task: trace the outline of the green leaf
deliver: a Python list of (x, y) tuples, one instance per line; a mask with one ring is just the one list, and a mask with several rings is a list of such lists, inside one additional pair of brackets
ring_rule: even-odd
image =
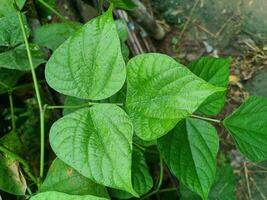
[(121, 45), (121, 50), (123, 57), (126, 63), (127, 61), (128, 63), (129, 57), (129, 50), (126, 44), (125, 43), (128, 37), (127, 27), (127, 23), (126, 25), (125, 21), (121, 20), (117, 20), (115, 21), (117, 30)]
[(203, 199), (207, 199), (209, 191), (213, 183), (215, 177), (216, 169), (216, 157), (219, 147), (219, 139), (217, 135), (216, 130), (213, 126), (206, 122), (196, 119), (192, 119), (188, 118), (188, 119), (182, 121), (168, 134), (162, 138), (158, 140), (158, 144), (159, 150), (171, 171), (174, 175), (178, 177), (181, 182), (193, 191), (200, 195)]
[(81, 175), (75, 170), (71, 167), (67, 165), (63, 162), (60, 159), (56, 158), (51, 165), (47, 175), (40, 189), (40, 192), (53, 191), (61, 192), (72, 195), (90, 195), (102, 197), (107, 197), (108, 199), (108, 194), (105, 187), (96, 183), (93, 182), (87, 178)]
[(0, 68), (0, 94), (7, 92), (8, 92), (8, 90), (14, 86), (22, 75), (23, 75), (23, 72), (15, 70), (3, 69)]
[(209, 196), (209, 200), (235, 200), (237, 199), (235, 193), (235, 178), (233, 170), (230, 164), (228, 164), (224, 166), (219, 167), (217, 171), (215, 180), (210, 192)]
[(204, 81), (196, 76), (183, 66), (168, 56), (162, 54), (152, 53), (137, 56), (131, 59), (128, 64), (127, 69), (128, 80), (127, 81), (127, 90), (126, 109), (133, 122), (136, 134), (143, 140), (154, 140), (166, 134), (181, 120), (191, 115), (207, 97), (215, 92), (224, 90), (222, 88), (218, 88)]
[[(0, 66), (1, 68), (14, 69), (24, 71), (30, 70), (30, 65), (28, 59), (27, 52), (24, 44), (19, 46), (18, 46), (7, 51), (0, 53)], [(32, 56), (34, 67), (36, 67), (40, 64), (45, 62), (44, 61), (42, 53), (40, 49), (37, 45), (33, 44), (30, 44), (30, 48)]]
[(36, 195), (30, 198), (30, 200), (109, 200), (106, 198), (98, 197), (90, 195), (85, 195), (81, 196), (77, 195), (71, 195), (59, 192), (53, 191), (48, 191), (50, 192), (39, 193)]
[[(17, 17), (16, 13), (11, 13), (1, 17), (0, 18), (0, 46), (11, 47), (13, 47), (23, 42), (23, 35), (19, 24), (18, 15)], [(25, 18), (24, 19), (25, 21)]]
[[(188, 68), (195, 74), (206, 81), (216, 86), (223, 87), (227, 90), (229, 79), (229, 70), (231, 58), (221, 58), (207, 57), (203, 57), (189, 64)], [(215, 93), (207, 98), (201, 105), (198, 110), (200, 112), (207, 115), (215, 115), (219, 113), (223, 107), (224, 106), (225, 98), (226, 91), (221, 91), (216, 93)]]
[[(0, 9), (0, 17), (4, 16), (5, 15), (12, 13), (16, 13), (16, 11), (13, 5), (14, 0), (1, 0)], [(16, 3), (19, 9), (22, 9), (26, 1), (27, 0), (16, 0)]]
[(131, 121), (125, 112), (120, 108), (112, 104), (98, 104), (88, 108), (84, 108), (67, 115), (55, 122), (50, 131), (50, 143), (53, 150), (60, 159), (75, 169), (84, 176), (100, 184), (114, 188), (124, 190), (136, 196), (136, 192), (132, 189), (131, 174), (131, 166), (132, 144), (133, 129)]
[(109, 0), (109, 2), (110, 2), (116, 7), (124, 9), (129, 10), (136, 8), (136, 4), (131, 0)]
[[(217, 170), (215, 180), (208, 197), (209, 200), (235, 200), (237, 199), (235, 193), (235, 176), (234, 176), (232, 167), (228, 164), (227, 165), (219, 167)], [(180, 186), (181, 200), (199, 200), (201, 199), (198, 195), (194, 193), (185, 186), (182, 183)]]
[(224, 126), (226, 127), (234, 139), (237, 146), (241, 153), (242, 153), (251, 160), (255, 162), (263, 161), (267, 159), (267, 99), (259, 97), (253, 96), (247, 100), (236, 110), (229, 116), (223, 121)]
[[(152, 188), (153, 184), (153, 180), (149, 172), (144, 155), (139, 149), (134, 149), (133, 153), (132, 162), (132, 177), (133, 187), (136, 192), (141, 196), (145, 194)], [(133, 197), (132, 195), (126, 192), (120, 190), (112, 189), (110, 192), (112, 197), (115, 197), (119, 199), (127, 199)]]
[(67, 95), (83, 99), (99, 100), (109, 97), (119, 91), (125, 82), (126, 74), (125, 64), (121, 53), (120, 42), (116, 29), (115, 23), (112, 17), (112, 7), (106, 13), (90, 21), (75, 33), (56, 50), (48, 62), (46, 67), (45, 74), (48, 84), (57, 91)]
[[(24, 195), (27, 187), (26, 181), (22, 173), (21, 172), (18, 161), (15, 160), (8, 155), (0, 153), (0, 190), (16, 195)], [(21, 146), (20, 141), (16, 133), (14, 132), (10, 132), (10, 133), (6, 135), (0, 139), (0, 144), (4, 146), (12, 151), (16, 153), (20, 153), (21, 149)]]
[(66, 40), (71, 36), (71, 34), (78, 30), (81, 26), (81, 24), (79, 23), (74, 22), (70, 22), (68, 23), (59, 23), (47, 24), (40, 27), (34, 30), (34, 42), (38, 44), (40, 46), (44, 46), (54, 51), (57, 48)]

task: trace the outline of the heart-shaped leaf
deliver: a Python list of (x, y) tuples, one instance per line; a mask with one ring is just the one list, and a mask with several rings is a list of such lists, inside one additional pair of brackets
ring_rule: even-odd
[(126, 108), (129, 115), (133, 122), (136, 134), (143, 140), (153, 140), (158, 138), (169, 132), (180, 120), (191, 115), (208, 96), (219, 91), (224, 91), (224, 89), (216, 87), (199, 78), (183, 66), (168, 56), (161, 54), (151, 53), (137, 56), (131, 59), (128, 64), (127, 69), (128, 80), (127, 81), (127, 91)]
[(259, 97), (253, 96), (247, 100), (236, 110), (229, 116), (223, 122), (225, 127), (227, 128), (234, 139), (239, 150), (246, 156), (251, 160), (256, 162), (261, 161), (267, 159), (267, 99)]
[(125, 64), (121, 53), (120, 42), (117, 32), (115, 23), (112, 17), (112, 7), (106, 13), (90, 21), (75, 33), (56, 50), (46, 65), (45, 75), (47, 81), (50, 86), (59, 92), (67, 95), (85, 99), (98, 100), (107, 98), (119, 91), (125, 82), (126, 74)]
[(214, 180), (216, 171), (216, 157), (219, 147), (219, 139), (215, 128), (207, 122), (196, 119), (187, 119), (182, 121), (177, 124), (177, 125), (170, 133), (158, 140), (158, 146), (161, 153), (168, 166), (174, 175), (178, 177), (181, 182), (193, 191), (199, 194), (203, 199), (207, 199), (209, 192)]
[(57, 156), (67, 164), (75, 169), (84, 176), (100, 184), (119, 189), (124, 190), (136, 196), (136, 192), (132, 189), (131, 174), (132, 140), (133, 132), (132, 124), (126, 113), (119, 107), (113, 104), (98, 104), (89, 108), (84, 108), (67, 115), (55, 122), (50, 131), (50, 143)]

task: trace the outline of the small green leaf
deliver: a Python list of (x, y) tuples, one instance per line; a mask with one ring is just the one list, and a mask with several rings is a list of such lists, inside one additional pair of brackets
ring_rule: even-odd
[(181, 120), (191, 115), (206, 98), (215, 92), (224, 90), (224, 89), (216, 87), (202, 80), (192, 73), (186, 68), (168, 56), (162, 54), (152, 53), (137, 56), (131, 59), (128, 64), (127, 69), (128, 80), (127, 81), (127, 90), (126, 109), (133, 122), (135, 131), (138, 137), (144, 140), (154, 140), (166, 134)]
[(228, 130), (234, 139), (237, 146), (241, 153), (248, 157), (251, 161), (257, 162), (262, 161), (267, 159), (267, 99), (259, 97), (253, 96), (247, 100), (236, 110), (229, 116), (223, 121), (224, 125)]
[(178, 177), (181, 182), (193, 191), (200, 195), (204, 199), (208, 198), (209, 191), (213, 183), (215, 177), (216, 169), (216, 157), (219, 147), (219, 139), (217, 135), (216, 130), (213, 126), (206, 122), (196, 119), (192, 119), (188, 118), (188, 119), (182, 121), (168, 134), (162, 138), (158, 140), (158, 146), (161, 153), (168, 166), (174, 175)]
[[(18, 15), (17, 17), (16, 13), (11, 13), (1, 17), (0, 18), (0, 46), (11, 47), (13, 47), (23, 42), (23, 35), (19, 24)], [(26, 30), (28, 30), (27, 28)], [(24, 19), (25, 21), (25, 18)]]
[(97, 196), (87, 195), (80, 196), (78, 195), (71, 195), (59, 192), (54, 191), (50, 191), (48, 192), (38, 193), (38, 194), (30, 198), (30, 200), (108, 200), (108, 198), (96, 197)]
[(136, 8), (136, 4), (131, 0), (109, 0), (114, 6), (122, 9), (130, 10)]
[(81, 24), (79, 23), (74, 22), (71, 22), (67, 23), (59, 23), (47, 24), (40, 27), (34, 30), (34, 42), (40, 46), (44, 46), (54, 51), (57, 48), (66, 40), (71, 36), (71, 34), (78, 30), (81, 26)]
[(112, 9), (110, 8), (106, 13), (90, 21), (75, 33), (56, 50), (48, 62), (46, 68), (45, 73), (46, 79), (49, 85), (56, 90), (66, 95), (72, 96), (83, 99), (99, 100), (109, 97), (119, 91), (125, 82), (126, 74), (125, 64), (121, 53), (120, 42), (116, 29), (115, 23), (112, 17)]
[[(3, 154), (2, 155), (0, 151), (0, 190), (16, 195), (24, 195), (27, 187), (26, 181), (20, 169), (18, 161), (15, 160), (11, 157), (9, 155)], [(20, 153), (21, 149), (21, 145), (18, 137), (16, 133), (14, 132), (10, 132), (10, 133), (6, 135), (0, 139), (0, 144), (4, 145), (7, 148), (16, 153)]]
[(8, 92), (8, 90), (14, 86), (22, 75), (23, 75), (23, 72), (15, 70), (4, 69), (0, 69), (0, 94), (7, 92)]
[[(188, 68), (195, 74), (206, 81), (216, 86), (227, 88), (229, 80), (229, 70), (231, 58), (220, 58), (208, 57), (204, 57), (194, 61), (188, 65)], [(219, 113), (224, 105), (226, 92), (225, 91), (221, 91), (216, 93), (215, 93), (207, 98), (201, 105), (198, 109), (198, 111), (204, 114), (209, 115), (215, 115)]]
[[(26, 45), (20, 45), (16, 47), (4, 52), (0, 53), (0, 66), (1, 68), (14, 69), (24, 71), (30, 70), (30, 65), (28, 59), (27, 52), (25, 46)], [(45, 62), (44, 61), (42, 53), (40, 49), (37, 45), (31, 44), (30, 45), (30, 50), (31, 50), (34, 67), (36, 67), (40, 64)]]
[(98, 104), (88, 108), (84, 108), (67, 115), (55, 122), (50, 131), (50, 143), (57, 156), (67, 164), (75, 169), (84, 176), (100, 184), (110, 187), (124, 190), (136, 196), (136, 192), (132, 189), (131, 174), (131, 166), (132, 144), (133, 129), (131, 121), (125, 112), (120, 108), (112, 104)]
[(108, 199), (108, 194), (106, 188), (103, 186), (93, 182), (87, 178), (81, 175), (75, 170), (71, 167), (67, 165), (63, 162), (60, 159), (56, 158), (51, 165), (47, 175), (40, 189), (40, 192), (54, 191), (61, 192), (72, 195), (90, 195), (102, 197), (107, 197)]
[[(139, 149), (134, 149), (133, 151), (132, 164), (132, 177), (133, 187), (136, 192), (141, 196), (145, 194), (152, 188), (153, 184), (153, 180), (149, 172), (144, 155)], [(115, 197), (119, 199), (127, 199), (133, 197), (132, 195), (126, 192), (120, 190), (112, 189), (110, 192), (112, 197)]]

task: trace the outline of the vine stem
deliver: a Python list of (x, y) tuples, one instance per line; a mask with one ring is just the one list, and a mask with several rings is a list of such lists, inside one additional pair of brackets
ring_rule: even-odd
[(212, 118), (204, 117), (196, 115), (192, 114), (194, 115), (191, 115), (191, 117), (204, 120), (213, 122), (217, 123), (221, 123), (221, 120), (214, 119)]
[(12, 92), (10, 91), (8, 92), (9, 98), (10, 107), (11, 117), (12, 127), (12, 131), (15, 131), (16, 127), (15, 122), (15, 117), (14, 110), (13, 99)]
[(21, 12), (17, 10), (17, 14), (19, 19), (20, 26), (23, 34), (24, 42), (26, 47), (29, 63), (31, 68), (31, 72), (37, 100), (40, 114), (40, 155), (40, 181), (42, 182), (43, 175), (44, 169), (44, 110), (42, 104), (38, 83), (34, 67), (32, 59), (31, 52), (29, 47), (29, 43), (27, 37), (25, 26)]
[(61, 14), (55, 9), (48, 4), (44, 1), (42, 0), (38, 0), (38, 2), (39, 2), (53, 13), (59, 17), (62, 21), (68, 23), (69, 22), (66, 17)]
[(30, 172), (30, 168), (29, 164), (25, 160), (15, 153), (11, 151), (5, 147), (0, 144), (0, 151), (8, 155), (16, 160), (20, 163), (21, 163), (23, 168), (25, 172), (32, 181), (36, 184), (37, 184), (37, 180), (34, 175)]
[[(167, 189), (160, 190), (161, 184), (162, 186), (163, 176), (164, 167), (163, 164), (163, 160), (161, 156), (160, 157), (160, 171), (159, 178), (157, 184), (155, 188), (155, 190), (154, 190), (143, 197), (140, 199), (142, 200), (146, 199), (151, 196), (157, 193), (164, 192), (172, 191), (173, 189), (172, 187), (170, 191), (169, 189), (171, 188), (165, 188)], [(176, 188), (175, 189), (176, 191)]]

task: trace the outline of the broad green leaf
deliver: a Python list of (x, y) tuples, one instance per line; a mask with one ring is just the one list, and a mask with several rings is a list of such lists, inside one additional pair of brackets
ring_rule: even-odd
[(55, 122), (50, 131), (50, 143), (52, 148), (58, 157), (67, 164), (76, 169), (79, 173), (97, 183), (114, 188), (124, 190), (134, 195), (137, 195), (132, 187), (131, 176), (131, 166), (132, 144), (133, 129), (131, 121), (125, 112), (117, 106), (113, 104), (98, 104), (88, 108), (84, 108), (67, 115)]
[(136, 4), (131, 0), (109, 0), (109, 2), (110, 2), (116, 7), (124, 9), (129, 10), (136, 8)]
[[(144, 155), (139, 149), (134, 149), (133, 151), (132, 164), (132, 177), (133, 187), (134, 189), (140, 196), (145, 194), (152, 188), (153, 184), (153, 180), (149, 172)], [(110, 192), (112, 197), (115, 197), (119, 199), (127, 199), (133, 197), (132, 195), (126, 192), (120, 190), (112, 189)]]
[(66, 40), (70, 37), (70, 35), (76, 31), (81, 27), (81, 23), (72, 22), (68, 22), (70, 23), (59, 23), (47, 24), (40, 27), (34, 30), (34, 42), (40, 46), (44, 46), (54, 51), (57, 48)]
[[(194, 61), (188, 65), (188, 68), (195, 74), (206, 81), (216, 86), (223, 87), (227, 90), (229, 79), (229, 71), (230, 63), (231, 59), (227, 58), (204, 57)], [(215, 115), (219, 113), (223, 107), (224, 106), (225, 98), (226, 91), (222, 91), (215, 93), (207, 98), (201, 105), (198, 109), (198, 111), (204, 114), (209, 115)]]
[(125, 64), (121, 53), (120, 42), (116, 29), (115, 23), (112, 17), (112, 7), (106, 13), (90, 21), (75, 33), (56, 50), (46, 65), (45, 75), (48, 83), (53, 89), (66, 95), (72, 96), (83, 99), (99, 100), (109, 97), (119, 91), (125, 82), (126, 74)]
[[(27, 52), (24, 44), (23, 44), (4, 52), (0, 53), (0, 66), (1, 68), (14, 69), (24, 71), (30, 70), (30, 65), (28, 59)], [(33, 61), (34, 67), (36, 67), (40, 64), (45, 62), (44, 61), (42, 53), (40, 49), (37, 45), (33, 44), (31, 44), (30, 47), (31, 52)]]
[[(21, 172), (18, 161), (15, 160), (11, 157), (9, 155), (3, 154), (2, 155), (0, 151), (0, 190), (16, 195), (24, 195), (27, 187), (25, 178)], [(0, 139), (0, 144), (4, 146), (12, 151), (16, 153), (20, 153), (21, 147), (19, 139), (16, 133), (14, 132), (10, 132), (10, 133), (6, 135)]]
[(181, 121), (170, 133), (158, 140), (158, 144), (159, 150), (171, 171), (181, 182), (193, 191), (200, 195), (204, 199), (208, 198), (209, 191), (213, 183), (215, 177), (216, 169), (216, 157), (219, 147), (219, 139), (217, 135), (216, 130), (213, 126), (206, 122), (196, 119), (192, 119), (188, 118), (188, 119)]
[(206, 98), (215, 92), (224, 90), (208, 83), (199, 78), (182, 65), (166, 55), (154, 53), (150, 53), (137, 56), (133, 58), (128, 62), (127, 71), (128, 78), (127, 83), (127, 90), (126, 109), (133, 122), (136, 134), (143, 140), (154, 140), (166, 134), (181, 120), (191, 115)]
[[(219, 167), (217, 170), (215, 180), (208, 197), (209, 200), (235, 200), (237, 199), (235, 193), (235, 176), (234, 176), (232, 167), (228, 164), (227, 165)], [(180, 186), (181, 200), (200, 200), (201, 198), (196, 194), (191, 191), (185, 186), (182, 183)]]
[(54, 191), (50, 191), (48, 192), (38, 193), (38, 194), (30, 198), (30, 200), (108, 200), (108, 198), (96, 197), (97, 196), (87, 195), (80, 196), (78, 195), (71, 195), (59, 192)]
[(15, 70), (3, 69), (0, 68), (0, 94), (4, 93), (6, 92), (16, 84), (19, 79), (23, 74), (23, 72)]
[(247, 157), (251, 160), (255, 162), (263, 161), (267, 159), (267, 99), (261, 97), (253, 96), (247, 100), (236, 110), (229, 116), (223, 121), (224, 126), (226, 127), (234, 139), (238, 149)]
[(11, 13), (4, 16), (0, 17), (0, 46), (11, 47), (13, 47), (23, 42), (23, 36), (19, 23), (18, 17), (16, 13)]
[(56, 158), (51, 165), (51, 166), (45, 179), (40, 189), (40, 192), (53, 191), (61, 192), (72, 195), (90, 195), (102, 197), (107, 197), (108, 199), (108, 194), (105, 187), (96, 183), (93, 182), (87, 178), (81, 175), (75, 170), (71, 167), (67, 165), (63, 162), (60, 159)]

